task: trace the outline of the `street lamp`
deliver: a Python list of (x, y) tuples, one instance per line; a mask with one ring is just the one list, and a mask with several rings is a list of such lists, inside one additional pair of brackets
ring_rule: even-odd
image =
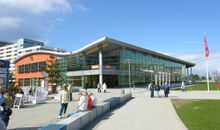
[(127, 61), (129, 68), (129, 84), (130, 94), (131, 92), (131, 76), (130, 67), (131, 59), (127, 59)]

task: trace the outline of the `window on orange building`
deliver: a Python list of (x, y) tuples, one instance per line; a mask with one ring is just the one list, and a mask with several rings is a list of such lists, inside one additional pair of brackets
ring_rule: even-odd
[(44, 60), (43, 62), (39, 62), (39, 72), (46, 71), (46, 62)]
[(38, 72), (38, 63), (33, 63), (31, 66), (31, 72)]
[(24, 86), (30, 86), (30, 78), (25, 78), (24, 81)]
[(25, 73), (30, 73), (30, 64), (26, 64), (25, 67)]
[(23, 86), (23, 79), (18, 79), (18, 85), (19, 87)]
[(18, 69), (18, 73), (22, 74), (23, 72), (24, 74), (24, 65), (19, 65)]

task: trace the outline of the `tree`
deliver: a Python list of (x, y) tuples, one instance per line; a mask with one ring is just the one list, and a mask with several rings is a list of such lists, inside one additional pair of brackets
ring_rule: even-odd
[(11, 96), (13, 99), (15, 95), (19, 90), (20, 88), (17, 86), (15, 86), (15, 78), (14, 78), (12, 73), (10, 73), (9, 76), (9, 82), (7, 90), (8, 92), (8, 96)]
[(57, 85), (59, 83), (60, 73), (58, 69), (58, 64), (57, 59), (54, 55), (50, 55), (49, 58), (48, 60), (47, 58), (47, 67), (46, 71), (48, 74), (48, 79), (49, 77), (48, 82), (51, 83), (53, 84), (51, 85), (55, 84)]
[(192, 75), (191, 74), (192, 78), (193, 81), (197, 81), (201, 80), (198, 74), (193, 74)]
[(201, 77), (202, 80), (206, 80), (206, 77), (204, 76)]

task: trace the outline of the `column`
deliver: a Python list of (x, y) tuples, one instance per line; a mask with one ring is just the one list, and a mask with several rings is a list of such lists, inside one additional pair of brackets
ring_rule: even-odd
[(155, 85), (157, 85), (157, 73), (155, 73)]
[(164, 82), (165, 80), (164, 81), (165, 75), (164, 77), (165, 73), (163, 71), (162, 73), (162, 86), (164, 86)]
[(190, 79), (192, 82), (192, 66), (190, 69)]
[(161, 87), (161, 72), (158, 73), (159, 80), (159, 84)]
[(187, 67), (187, 77), (186, 75), (188, 81), (189, 78), (189, 71)]
[(102, 86), (103, 82), (103, 67), (102, 54), (101, 49), (99, 49), (99, 82)]
[(85, 79), (84, 74), (82, 74), (81, 79), (81, 85), (83, 89), (85, 86), (85, 82), (84, 81)]
[(165, 72), (165, 81), (168, 85), (168, 74), (169, 73)]
[(168, 73), (168, 83), (170, 86), (171, 75), (172, 74)]

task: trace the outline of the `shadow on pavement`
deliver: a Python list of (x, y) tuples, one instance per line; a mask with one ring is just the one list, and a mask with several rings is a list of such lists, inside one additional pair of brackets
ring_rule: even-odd
[(121, 108), (122, 107), (135, 98), (133, 96), (130, 100), (122, 104), (120, 104), (120, 105), (115, 107), (109, 111), (99, 117), (91, 122), (84, 128), (81, 130), (91, 130), (96, 127), (97, 127), (98, 124), (102, 121), (107, 120), (112, 116), (114, 111)]

